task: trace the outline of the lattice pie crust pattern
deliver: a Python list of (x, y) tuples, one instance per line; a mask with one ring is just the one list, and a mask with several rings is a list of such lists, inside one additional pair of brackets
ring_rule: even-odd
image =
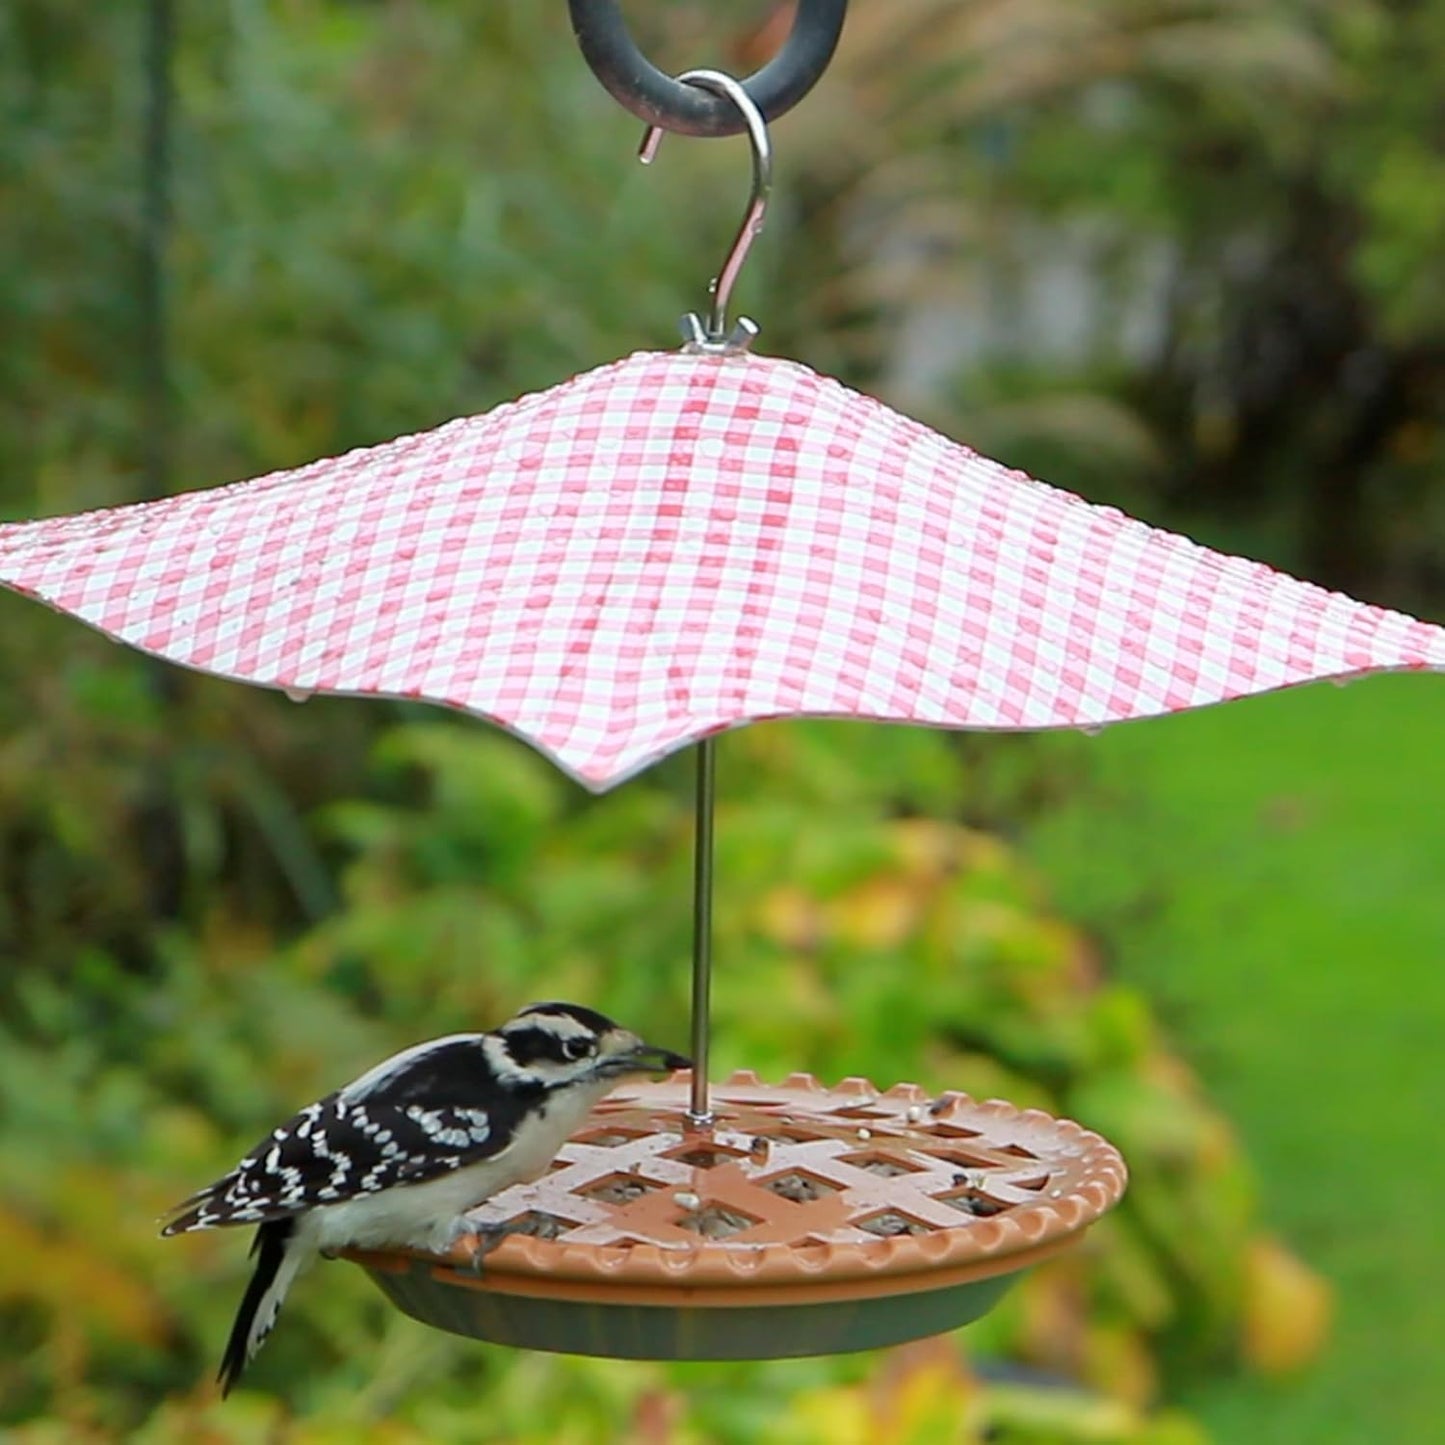
[[(689, 1288), (691, 1303), (721, 1303), (745, 1286), (749, 1303), (836, 1283), (848, 1295), (917, 1290), (1010, 1270), (1052, 1252), (1118, 1202), (1127, 1176), (1120, 1154), (1097, 1134), (1037, 1111), (949, 1092), (935, 1099), (912, 1084), (881, 1092), (864, 1079), (847, 1079), (831, 1090), (800, 1073), (773, 1087), (742, 1071), (714, 1090), (715, 1123), (701, 1132), (687, 1123), (687, 1074), (605, 1100), (540, 1180), (505, 1191), (473, 1212), (477, 1223), (521, 1228), (487, 1256), (482, 1279), (442, 1265), (436, 1276), (461, 1285), (533, 1294), (554, 1285), (574, 1296), (614, 1294), (617, 1286)], [(357, 1256), (370, 1267), (406, 1267), (399, 1257)]]

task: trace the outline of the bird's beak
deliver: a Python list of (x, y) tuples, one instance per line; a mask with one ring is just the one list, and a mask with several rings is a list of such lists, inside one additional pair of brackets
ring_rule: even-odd
[(635, 1048), (615, 1056), (607, 1063), (607, 1071), (619, 1074), (668, 1072), (691, 1068), (691, 1060), (674, 1052), (649, 1044), (641, 1044)]

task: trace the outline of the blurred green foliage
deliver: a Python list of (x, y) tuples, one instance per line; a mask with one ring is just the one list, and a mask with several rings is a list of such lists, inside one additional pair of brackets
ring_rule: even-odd
[[(1307, 1359), (1326, 1325), (1327, 1298), (1263, 1228), (1233, 1135), (1164, 1041), (1140, 993), (1112, 981), (1003, 840), (1023, 815), (1082, 785), (1080, 762), (1016, 745), (838, 725), (761, 727), (726, 742), (720, 865), (719, 1064), (961, 1087), (1073, 1112), (1127, 1150), (1136, 1179), (1126, 1207), (967, 1336), (888, 1357), (702, 1369), (516, 1357), (421, 1332), (340, 1265), (301, 1287), (248, 1392), (218, 1409), (204, 1383), (240, 1284), (239, 1240), (208, 1237), (160, 1248), (152, 1219), (297, 1104), (417, 1036), (486, 1023), (535, 994), (588, 999), (665, 1038), (684, 1030), (689, 802), (680, 763), (596, 802), (484, 727), (385, 703), (285, 700), (165, 671), (14, 598), (0, 601), (0, 1421), (18, 1441), (898, 1440), (1193, 1445), (1195, 1427), (1153, 1405), (1222, 1362), (1285, 1370)], [(1396, 601), (1427, 596), (1441, 567), (1436, 487), (1442, 455), (1437, 91), (1445, 5), (1296, 0), (854, 0), (844, 52), (816, 96), (779, 126), (780, 195), (741, 291), (771, 350), (798, 355), (1054, 481)], [(669, 336), (674, 314), (695, 303), (740, 207), (746, 167), (734, 147), (669, 140), (652, 175), (631, 163), (639, 128), (600, 92), (571, 46), (561, 1), (232, 0), (179, 10), (174, 237), (168, 254), (175, 485), (211, 485), (424, 428)], [(0, 516), (71, 511), (139, 496), (147, 457), (140, 181), (143, 6), (11, 0), (0, 23)], [(774, 40), (771, 4), (681, 0), (635, 16), (662, 63), (752, 65)], [(1091, 1389), (1086, 1398), (980, 1377), (975, 1358), (1012, 1359)]]
[[(1164, 1046), (1139, 994), (1105, 980), (1084, 941), (1049, 912), (1037, 884), (1003, 843), (951, 820), (935, 800), (966, 796), (966, 772), (944, 735), (801, 723), (757, 727), (727, 740), (720, 831), (718, 1066), (913, 1079), (1085, 1117), (1126, 1149), (1135, 1179), (1128, 1202), (1073, 1255), (1028, 1279), (969, 1339), (977, 1348), (1092, 1387), (1114, 1404), (1073, 1407), (1037, 1390), (980, 1386), (951, 1341), (911, 1366), (857, 1361), (704, 1370), (523, 1359), (422, 1333), (388, 1312), (357, 1273), (334, 1265), (298, 1295), (251, 1381), (289, 1401), (310, 1424), (277, 1438), (310, 1440), (315, 1421), (343, 1422), (355, 1440), (628, 1438), (616, 1411), (662, 1410), (673, 1440), (929, 1439), (942, 1409), (961, 1431), (997, 1418), (1004, 1440), (1187, 1441), (1185, 1426), (1142, 1418), (1167, 1368), (1188, 1374), (1217, 1359), (1252, 1358), (1245, 1316), (1282, 1268), (1259, 1233), (1252, 1186), (1229, 1130)], [(593, 999), (659, 1038), (684, 1033), (691, 808), (677, 765), (602, 800), (583, 802), (551, 766), (517, 743), (476, 728), (419, 718), (383, 729), (353, 789), (306, 820), (309, 832), (341, 855), (337, 906), (287, 942), (236, 906), (221, 877), (200, 912), (157, 929), (149, 956), (128, 962), (93, 942), (64, 970), (26, 966), (10, 978), (0, 1090), (0, 1157), (17, 1185), (0, 1214), (14, 1269), (0, 1291), (13, 1421), (34, 1413), (143, 1439), (182, 1439), (204, 1407), (206, 1366), (234, 1305), (238, 1250), (215, 1236), (160, 1248), (153, 1221), (170, 1201), (220, 1171), (276, 1118), (405, 1041), (494, 1019), (535, 993)], [(1325, 1319), (1291, 1310), (1268, 1325), (1292, 1365), (1315, 1347)], [(213, 1439), (248, 1439), (245, 1407), (204, 1419)], [(485, 1435), (446, 1421), (479, 1393), (488, 1403)]]

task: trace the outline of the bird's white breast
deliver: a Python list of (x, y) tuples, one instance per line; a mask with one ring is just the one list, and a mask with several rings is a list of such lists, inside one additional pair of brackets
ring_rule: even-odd
[(347, 1248), (407, 1247), (442, 1252), (456, 1239), (458, 1216), (504, 1189), (539, 1177), (609, 1086), (575, 1087), (550, 1098), (545, 1112), (528, 1116), (505, 1149), (496, 1155), (419, 1184), (401, 1185), (314, 1208), (306, 1231), (319, 1249), (329, 1252)]

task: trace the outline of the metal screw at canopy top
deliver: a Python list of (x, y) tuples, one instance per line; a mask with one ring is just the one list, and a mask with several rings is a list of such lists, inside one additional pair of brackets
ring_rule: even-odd
[[(654, 67), (631, 40), (617, 0), (568, 0), (573, 28), (582, 53), (599, 81), (618, 102), (650, 126), (696, 136), (715, 137), (739, 134), (744, 128), (735, 110), (714, 96), (699, 92)], [(793, 29), (779, 54), (742, 84), (766, 122), (778, 119), (808, 94), (827, 68), (840, 38), (848, 0), (798, 0)]]
[[(683, 334), (691, 349), (726, 352), (746, 350), (758, 333), (757, 325), (745, 317), (729, 332), (726, 315), (733, 288), (755, 240), (763, 227), (772, 184), (772, 150), (766, 120), (740, 81), (724, 73), (705, 69), (687, 72), (678, 79), (692, 86), (710, 89), (730, 100), (744, 120), (752, 149), (753, 181), (748, 208), (723, 265), (710, 287), (711, 301), (710, 313), (706, 323), (693, 313), (683, 319)], [(664, 133), (662, 127), (653, 126), (645, 133), (639, 154), (644, 164), (651, 164)]]

